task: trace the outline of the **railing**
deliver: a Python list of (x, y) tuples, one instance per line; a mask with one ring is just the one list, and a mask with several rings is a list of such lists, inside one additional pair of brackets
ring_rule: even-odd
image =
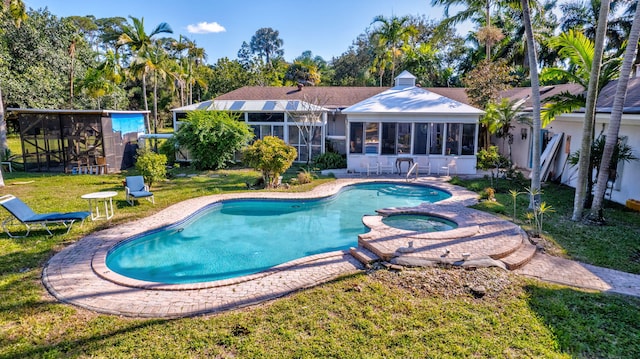
[(414, 163), (409, 169), (407, 172), (406, 179), (407, 183), (408, 182), (411, 175), (415, 170), (415, 176), (417, 181), (418, 177), (418, 172), (419, 165), (418, 163)]

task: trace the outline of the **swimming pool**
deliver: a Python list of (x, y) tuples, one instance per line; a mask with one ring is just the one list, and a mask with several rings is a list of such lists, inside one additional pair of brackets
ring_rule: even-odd
[(145, 281), (172, 284), (197, 283), (238, 277), (259, 272), (283, 263), (310, 255), (345, 249), (357, 245), (357, 236), (367, 230), (362, 223), (362, 215), (375, 214), (376, 209), (391, 207), (404, 207), (415, 206), (425, 202), (435, 202), (451, 197), (448, 192), (427, 186), (386, 183), (370, 183), (348, 186), (335, 195), (327, 198), (306, 200), (277, 200), (253, 199), (231, 200), (215, 203), (182, 222), (167, 227), (161, 230), (143, 234), (125, 241), (111, 249), (107, 255), (106, 264), (109, 269), (123, 276)]

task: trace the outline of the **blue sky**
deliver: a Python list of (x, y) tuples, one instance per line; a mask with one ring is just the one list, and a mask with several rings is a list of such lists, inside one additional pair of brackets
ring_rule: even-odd
[[(291, 61), (307, 49), (328, 61), (344, 53), (356, 37), (367, 29), (376, 15), (386, 16), (425, 15), (428, 19), (440, 20), (443, 16), (443, 8), (430, 6), (431, 0), (319, 0), (315, 1), (301, 0), (193, 0), (189, 1), (149, 0), (24, 0), (27, 7), (37, 9), (47, 7), (51, 13), (61, 17), (76, 15), (93, 15), (97, 18), (120, 16), (144, 17), (145, 27), (148, 32), (159, 23), (166, 22), (173, 28), (175, 38), (181, 34), (196, 41), (197, 45), (205, 49), (210, 65), (222, 57), (236, 58), (243, 41), (248, 43), (258, 28), (269, 27), (279, 31), (284, 43), (285, 59)], [(458, 32), (465, 36), (469, 28), (462, 27)]]

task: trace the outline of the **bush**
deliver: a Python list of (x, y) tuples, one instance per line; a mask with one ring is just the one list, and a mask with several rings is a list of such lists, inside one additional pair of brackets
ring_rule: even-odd
[(246, 123), (238, 120), (238, 115), (225, 111), (209, 111), (199, 110), (189, 112), (184, 122), (177, 132), (175, 137), (178, 144), (187, 148), (193, 158), (193, 165), (198, 169), (216, 169), (223, 168), (233, 160), (236, 151), (240, 150), (253, 138), (254, 134)]
[(302, 171), (297, 174), (297, 183), (300, 184), (304, 184), (311, 183), (313, 180), (313, 175), (311, 172), (304, 169), (302, 169)]
[(145, 181), (151, 189), (153, 183), (162, 180), (166, 178), (166, 169), (167, 157), (163, 154), (157, 154), (145, 148), (142, 148), (137, 150), (137, 157), (135, 167), (141, 174), (144, 178)]
[(498, 152), (498, 146), (491, 146), (487, 149), (482, 149), (478, 151), (477, 158), (477, 168), (482, 170), (486, 170), (498, 167), (508, 166), (509, 162), (505, 157), (501, 156)]
[(261, 140), (257, 140), (243, 151), (243, 158), (245, 163), (249, 166), (262, 172), (264, 180), (268, 187), (275, 187), (280, 175), (290, 168), (297, 156), (297, 152), (295, 148), (286, 144), (282, 139), (272, 136), (266, 136)]
[(338, 153), (334, 152), (325, 152), (315, 158), (314, 163), (315, 167), (321, 170), (328, 169), (347, 168), (347, 161), (343, 156)]

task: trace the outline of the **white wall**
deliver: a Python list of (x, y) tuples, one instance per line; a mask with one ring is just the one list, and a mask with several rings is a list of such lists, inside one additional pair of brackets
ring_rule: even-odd
[[(559, 148), (558, 155), (551, 168), (552, 175), (550, 179), (560, 178), (561, 183), (575, 187), (577, 172), (577, 168), (569, 164), (567, 159), (570, 154), (579, 150), (581, 146), (584, 114), (573, 113), (560, 116), (545, 128), (551, 133), (564, 133), (564, 138)], [(629, 199), (640, 199), (640, 161), (633, 161), (628, 163), (620, 164), (618, 168), (619, 175), (612, 192), (611, 200), (623, 204)], [(640, 158), (640, 115), (634, 114), (628, 114), (623, 116), (619, 137), (627, 136), (627, 143), (632, 149), (635, 156)], [(530, 169), (528, 160), (530, 151), (531, 135), (528, 131), (527, 141), (522, 141), (520, 134), (521, 124), (515, 124), (513, 151), (513, 160), (519, 167)], [(610, 114), (599, 113), (596, 118), (595, 133), (597, 138), (604, 126), (605, 135), (608, 125)], [(499, 146), (502, 154), (507, 155), (506, 147)], [(494, 140), (497, 145), (501, 145), (501, 139)]]

